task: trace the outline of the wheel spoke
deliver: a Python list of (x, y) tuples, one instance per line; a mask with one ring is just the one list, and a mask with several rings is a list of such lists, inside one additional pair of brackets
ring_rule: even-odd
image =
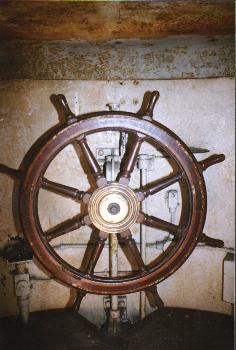
[[(132, 237), (132, 235), (130, 231), (129, 230), (122, 233), (121, 234), (121, 238), (122, 236), (124, 242), (132, 255), (135, 259), (136, 262), (138, 266), (141, 271), (148, 271), (148, 268), (145, 264), (143, 260), (140, 252), (135, 241)], [(145, 291), (148, 298), (148, 299), (153, 298), (152, 303), (157, 307), (163, 307), (163, 302), (160, 297), (157, 291), (156, 285), (148, 287)]]
[(162, 230), (170, 233), (179, 238), (181, 235), (182, 231), (180, 227), (164, 220), (157, 218), (153, 216), (150, 216), (146, 214), (142, 214), (142, 218), (140, 221), (140, 223), (148, 226)]
[(123, 162), (121, 170), (118, 176), (119, 182), (123, 184), (128, 184), (130, 180), (131, 174), (133, 172), (137, 159), (141, 145), (144, 140), (144, 137), (141, 137), (136, 134), (133, 142), (131, 146), (127, 151), (124, 156), (125, 158)]
[(159, 180), (154, 183), (141, 188), (141, 189), (136, 192), (136, 194), (139, 200), (141, 201), (148, 197), (149, 195), (153, 195), (158, 192), (175, 183), (179, 181), (183, 178), (183, 174), (182, 173), (178, 173), (174, 175), (173, 174), (168, 176), (163, 179)]
[(86, 296), (87, 292), (80, 289), (77, 289), (77, 294), (76, 299), (73, 305), (74, 309), (78, 312), (80, 308), (81, 303), (84, 297)]
[(209, 167), (216, 164), (224, 161), (225, 159), (225, 155), (223, 154), (215, 154), (213, 155), (212, 155), (206, 159), (199, 162), (198, 164), (201, 170), (204, 171)]
[(97, 240), (95, 241), (91, 256), (91, 257), (87, 266), (85, 272), (87, 275), (92, 275), (93, 273), (99, 258), (101, 254), (108, 236), (109, 235), (105, 233), (101, 231), (100, 230)]
[[(85, 274), (86, 275), (91, 276), (93, 273), (99, 258), (105, 245), (106, 239), (107, 241), (108, 234), (104, 233), (105, 232), (100, 231), (96, 241), (94, 242), (94, 246), (91, 255), (91, 257), (86, 268), (84, 272)], [(84, 297), (86, 296), (87, 292), (82, 290), (78, 289), (77, 294), (77, 296), (73, 306), (77, 312), (78, 311), (79, 311), (81, 303)]]
[(126, 246), (129, 250), (133, 257), (134, 257), (137, 264), (140, 270), (145, 271), (147, 270), (146, 266), (143, 260), (140, 252), (135, 241), (132, 237), (130, 230), (128, 230), (120, 234)]
[(199, 239), (199, 243), (203, 243), (208, 246), (221, 248), (224, 247), (224, 241), (222, 241), (222, 240), (207, 236), (205, 233), (202, 233)]
[(43, 177), (41, 180), (41, 186), (42, 188), (59, 194), (67, 196), (74, 199), (79, 199), (79, 200), (83, 199), (83, 198), (86, 193), (87, 192), (79, 191), (78, 189), (71, 187), (55, 182), (51, 181), (46, 178)]
[(152, 307), (158, 307), (160, 309), (164, 307), (164, 303), (160, 296), (158, 292), (157, 287), (156, 285), (153, 285), (151, 286), (145, 290), (147, 298), (148, 298), (149, 302)]
[(55, 227), (51, 229), (50, 229), (44, 233), (44, 237), (47, 241), (51, 241), (53, 239), (63, 235), (69, 232), (71, 232), (87, 224), (89, 224), (88, 216), (89, 215), (78, 218), (78, 217), (71, 219), (68, 220), (61, 223)]
[(79, 145), (88, 164), (93, 175), (97, 182), (97, 185), (100, 186), (105, 185), (107, 182), (103, 172), (100, 167), (95, 157), (88, 144), (85, 136), (84, 136), (77, 140), (76, 141)]

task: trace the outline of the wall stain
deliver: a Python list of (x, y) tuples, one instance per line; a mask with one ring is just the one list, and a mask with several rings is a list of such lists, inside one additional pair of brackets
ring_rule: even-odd
[(167, 79), (202, 78), (211, 77), (234, 76), (234, 37), (230, 36), (217, 36), (213, 38), (203, 37), (187, 37), (183, 36), (152, 40), (124, 40), (118, 44), (114, 42), (98, 45), (82, 44), (78, 42), (62, 41), (39, 42), (31, 41), (2, 41), (0, 53), (0, 79), (56, 79), (103, 80), (122, 80)]

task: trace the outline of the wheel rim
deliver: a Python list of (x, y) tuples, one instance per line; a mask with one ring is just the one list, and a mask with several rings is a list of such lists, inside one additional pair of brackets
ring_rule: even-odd
[[(120, 294), (133, 292), (141, 290), (153, 284), (158, 283), (168, 277), (178, 269), (190, 255), (197, 243), (198, 239), (202, 232), (205, 220), (206, 212), (206, 193), (204, 180), (197, 166), (197, 162), (185, 144), (170, 130), (158, 123), (143, 120), (130, 113), (108, 113), (104, 112), (85, 116), (78, 122), (62, 128), (53, 135), (49, 137), (45, 143), (35, 154), (30, 165), (26, 171), (21, 193), (20, 198), (20, 210), (24, 233), (36, 256), (47, 269), (57, 278), (70, 285), (80, 288), (89, 292), (100, 294)], [(102, 278), (95, 276), (86, 276), (60, 258), (50, 245), (44, 241), (38, 217), (37, 210), (38, 182), (45, 171), (48, 165), (59, 151), (63, 149), (68, 143), (84, 134), (89, 134), (94, 131), (119, 130), (125, 130), (132, 132), (143, 133), (148, 141), (160, 145), (174, 159), (180, 168), (184, 171), (191, 196), (191, 219), (185, 232), (185, 236), (178, 248), (168, 259), (164, 260), (157, 266), (148, 271), (144, 271), (138, 276), (124, 278), (110, 279)]]

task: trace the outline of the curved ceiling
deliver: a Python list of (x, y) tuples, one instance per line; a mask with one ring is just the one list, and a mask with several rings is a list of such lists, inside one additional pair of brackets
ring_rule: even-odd
[(19, 0), (2, 2), (0, 6), (0, 39), (38, 40), (70, 40), (94, 42), (101, 42), (122, 39), (151, 39), (164, 37), (172, 35), (213, 35), (234, 33), (234, 2), (229, 0), (213, 1), (170, 1), (146, 2), (126, 1), (122, 2), (98, 1), (89, 2), (85, 1), (23, 1)]

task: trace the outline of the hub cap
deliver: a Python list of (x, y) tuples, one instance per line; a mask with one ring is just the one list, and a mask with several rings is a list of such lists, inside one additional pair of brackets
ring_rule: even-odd
[(117, 233), (122, 232), (130, 228), (137, 220), (139, 212), (139, 203), (136, 196), (134, 191), (130, 188), (121, 184), (113, 182), (107, 185), (96, 190), (91, 197), (88, 209), (90, 218), (93, 224), (100, 230), (109, 233)]

